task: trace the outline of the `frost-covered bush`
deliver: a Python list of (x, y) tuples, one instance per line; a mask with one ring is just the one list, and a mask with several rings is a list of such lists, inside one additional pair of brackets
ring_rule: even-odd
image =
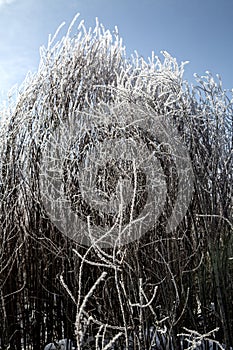
[(27, 77), (18, 94), (15, 104), (3, 114), (1, 129), (0, 194), (1, 198), (0, 293), (0, 336), (4, 345), (19, 348), (18, 344), (24, 343), (24, 348), (32, 344), (35, 349), (57, 338), (76, 336), (79, 348), (87, 348), (87, 339), (93, 339), (92, 348), (101, 349), (126, 347), (133, 343), (136, 349), (150, 348), (156, 340), (168, 348), (180, 347), (180, 340), (178, 336), (184, 326), (206, 334), (217, 327), (216, 339), (228, 345), (232, 342), (233, 318), (231, 305), (233, 292), (232, 277), (232, 226), (230, 221), (231, 199), (232, 100), (210, 74), (197, 80), (197, 86), (193, 88), (183, 81), (184, 63), (180, 64), (165, 51), (162, 59), (154, 55), (147, 61), (136, 54), (129, 59), (116, 30), (114, 35), (97, 23), (94, 30), (87, 31), (82, 21), (78, 26), (77, 34), (72, 37), (71, 32), (76, 24), (74, 19), (65, 36), (56, 43), (56, 36), (49, 38), (48, 47), (41, 49), (41, 61), (37, 73)]

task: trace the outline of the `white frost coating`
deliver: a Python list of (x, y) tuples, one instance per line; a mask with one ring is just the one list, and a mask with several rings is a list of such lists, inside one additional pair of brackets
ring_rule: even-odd
[[(64, 24), (63, 22), (53, 37), (49, 35), (48, 46), (40, 49), (41, 58), (37, 74), (28, 77), (22, 86), (16, 106), (15, 113), (19, 131), (17, 138), (23, 140), (23, 149), (25, 160), (25, 177), (30, 170), (30, 153), (32, 138), (35, 145), (40, 145), (41, 155), (40, 173), (41, 199), (50, 218), (63, 233), (77, 240), (84, 240), (80, 232), (84, 232), (88, 236), (87, 222), (84, 214), (78, 216), (72, 206), (72, 200), (80, 204), (79, 200), (84, 199), (90, 215), (106, 223), (99, 226), (93, 223), (93, 236), (98, 242), (111, 240), (108, 244), (124, 244), (138, 238), (153, 228), (169, 200), (169, 194), (173, 189), (168, 184), (161, 162), (161, 157), (165, 157), (168, 151), (170, 166), (175, 167), (178, 184), (175, 203), (167, 218), (166, 231), (170, 232), (176, 228), (185, 215), (192, 193), (192, 168), (188, 154), (176, 129), (174, 112), (177, 120), (183, 117), (184, 102), (183, 79), (184, 63), (180, 64), (164, 50), (163, 61), (153, 54), (148, 63), (136, 53), (128, 61), (124, 47), (116, 27), (114, 35), (96, 20), (96, 26), (93, 30), (85, 28), (83, 21), (79, 22), (77, 34), (70, 36), (79, 14), (72, 21), (66, 34), (60, 41), (56, 42), (57, 36)], [(119, 170), (119, 177), (115, 185), (115, 194), (111, 192), (108, 202), (105, 194), (99, 195), (100, 191), (95, 189), (96, 178), (100, 169), (108, 170), (107, 162)], [(79, 184), (81, 192), (70, 199), (66, 192), (67, 188), (64, 182), (64, 164), (73, 164), (74, 159), (70, 152), (78, 152), (82, 151), (84, 159), (77, 154), (79, 164), (67, 175), (69, 181), (75, 181)], [(121, 180), (123, 168), (121, 164), (127, 162), (131, 164), (125, 171), (131, 173)], [(139, 182), (138, 171), (145, 174), (146, 190)], [(143, 187), (147, 200), (143, 202), (143, 198), (137, 195), (137, 190), (142, 191)], [(132, 162), (136, 162), (136, 179), (132, 177)], [(116, 233), (107, 234), (114, 222)], [(129, 205), (131, 214), (129, 222), (126, 214)], [(140, 200), (144, 203), (141, 209), (135, 206)], [(126, 138), (123, 147), (118, 140)], [(84, 141), (84, 137), (89, 138), (88, 142)], [(108, 180), (113, 181), (114, 174)], [(82, 149), (82, 142), (87, 142)], [(136, 211), (140, 211), (140, 215), (136, 215)], [(105, 217), (109, 214), (111, 220)]]

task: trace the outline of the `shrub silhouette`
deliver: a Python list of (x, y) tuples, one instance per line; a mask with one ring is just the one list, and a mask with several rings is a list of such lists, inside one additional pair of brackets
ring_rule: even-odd
[[(204, 78), (197, 77), (197, 86), (191, 87), (183, 80), (184, 64), (180, 64), (165, 51), (162, 60), (154, 56), (147, 62), (135, 54), (131, 59), (127, 58), (122, 42), (117, 33), (112, 34), (97, 22), (96, 29), (87, 31), (81, 21), (76, 35), (70, 35), (76, 18), (64, 37), (55, 44), (56, 37), (49, 39), (48, 48), (41, 48), (41, 60), (37, 74), (27, 77), (12, 108), (4, 111), (1, 122), (0, 163), (0, 230), (0, 336), (3, 348), (20, 349), (42, 349), (45, 344), (64, 337), (77, 340), (80, 349), (89, 346), (103, 348), (110, 341), (118, 349), (134, 344), (134, 349), (149, 349), (152, 343), (160, 340), (160, 348), (181, 348), (179, 335), (184, 327), (205, 333), (217, 327), (216, 340), (229, 346), (233, 344), (233, 287), (231, 203), (232, 131), (232, 100), (222, 88), (220, 80), (215, 81), (209, 72)], [(123, 226), (136, 220), (145, 207), (149, 197), (148, 182), (154, 186), (166, 188), (166, 193), (158, 192), (165, 199), (155, 223), (144, 233), (129, 241), (119, 244), (119, 236), (113, 235), (112, 246), (104, 243), (105, 236), (91, 236), (92, 227), (109, 227), (108, 239), (119, 213), (101, 212), (98, 201), (107, 203), (117, 190), (120, 178), (129, 182), (136, 193), (124, 208), (121, 221)], [(96, 208), (92, 199), (83, 201), (81, 181), (78, 177), (80, 167), (96, 145), (104, 144), (108, 137), (123, 148), (126, 141), (139, 143), (158, 158), (160, 178), (149, 179), (139, 163), (134, 163), (132, 159), (122, 162), (115, 160), (101, 163), (98, 174), (100, 181), (94, 182), (99, 194)], [(64, 234), (58, 221), (53, 219), (53, 201), (49, 213), (41, 182), (42, 164), (45, 154), (55, 158), (55, 153), (50, 154), (51, 140), (64, 156), (61, 172), (63, 181), (57, 196), (63, 191), (73, 210), (91, 229), (84, 234), (78, 231), (80, 239)], [(135, 124), (139, 115), (160, 128), (160, 120), (172, 130), (176, 130), (189, 157), (193, 175), (192, 195), (173, 230), (166, 231), (167, 221), (171, 216), (179, 197), (180, 175), (175, 156), (170, 147), (174, 147), (175, 138), (166, 144), (159, 133), (154, 135)], [(182, 189), (185, 197), (191, 184), (187, 181)], [(70, 125), (75, 125), (75, 135), (68, 134)], [(61, 223), (68, 219), (60, 214)], [(89, 171), (87, 162), (83, 170)]]

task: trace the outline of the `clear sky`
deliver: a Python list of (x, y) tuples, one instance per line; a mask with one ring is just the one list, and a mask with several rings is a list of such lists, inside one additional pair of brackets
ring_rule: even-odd
[(113, 0), (4, 0), (0, 0), (0, 101), (4, 98), (10, 87), (15, 84), (20, 84), (28, 71), (36, 71), (39, 61), (39, 46), (47, 44), (48, 33), (54, 34), (58, 26), (64, 21), (68, 25), (78, 11), (80, 15), (80, 19), (84, 19), (87, 27), (94, 26), (96, 16), (107, 29), (113, 30), (116, 24), (126, 47), (128, 56), (135, 50), (145, 58), (151, 55), (152, 49), (158, 56), (161, 50), (166, 50), (179, 61), (191, 61), (186, 67), (185, 79), (193, 83), (193, 73), (204, 74), (207, 69), (214, 74), (219, 73), (223, 81), (223, 86), (227, 89), (233, 88), (233, 0)]

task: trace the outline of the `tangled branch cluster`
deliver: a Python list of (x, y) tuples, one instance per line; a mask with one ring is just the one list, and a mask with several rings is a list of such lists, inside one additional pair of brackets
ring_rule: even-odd
[(55, 44), (56, 36), (49, 38), (48, 47), (41, 49), (41, 61), (37, 73), (27, 78), (18, 95), (13, 107), (2, 112), (0, 135), (0, 231), (0, 336), (3, 346), (15, 349), (36, 349), (55, 339), (76, 337), (79, 349), (131, 349), (151, 349), (155, 346), (173, 349), (182, 347), (178, 335), (184, 326), (206, 334), (217, 327), (216, 341), (229, 347), (233, 342), (232, 306), (233, 286), (231, 205), (232, 159), (232, 101), (219, 82), (215, 82), (211, 75), (197, 79), (197, 87), (191, 88), (183, 81), (184, 63), (180, 65), (167, 53), (163, 52), (163, 60), (153, 55), (148, 62), (136, 55), (127, 60), (124, 48), (116, 30), (114, 35), (97, 23), (95, 29), (87, 31), (83, 23), (79, 24), (77, 34), (71, 37), (75, 19), (62, 39)]

